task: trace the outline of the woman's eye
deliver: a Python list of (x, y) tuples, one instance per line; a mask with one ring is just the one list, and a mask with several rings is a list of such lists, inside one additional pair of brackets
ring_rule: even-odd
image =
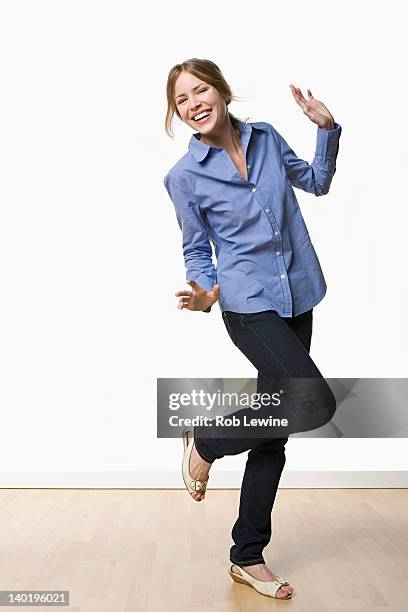
[[(208, 88), (206, 87), (204, 88), (203, 88), (197, 91), (197, 93), (202, 93), (208, 90)], [(178, 104), (182, 104), (182, 103), (186, 102), (186, 99), (183, 99), (178, 101)]]

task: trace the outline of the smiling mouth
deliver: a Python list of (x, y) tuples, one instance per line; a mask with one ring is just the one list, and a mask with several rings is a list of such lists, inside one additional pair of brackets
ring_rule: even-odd
[[(206, 122), (211, 116), (212, 114), (212, 110), (202, 118), (197, 120), (193, 118), (193, 121), (198, 124), (202, 124)], [(197, 114), (200, 115), (200, 114), (201, 113)]]

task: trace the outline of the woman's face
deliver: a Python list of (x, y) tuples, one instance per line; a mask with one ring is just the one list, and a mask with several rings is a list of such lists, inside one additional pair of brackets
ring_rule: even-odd
[[(227, 113), (227, 107), (226, 103), (215, 88), (209, 84), (186, 71), (182, 71), (175, 82), (175, 102), (182, 121), (186, 123), (195, 130), (203, 134), (207, 134), (224, 123)], [(210, 111), (209, 115), (199, 120), (193, 118), (205, 111)]]

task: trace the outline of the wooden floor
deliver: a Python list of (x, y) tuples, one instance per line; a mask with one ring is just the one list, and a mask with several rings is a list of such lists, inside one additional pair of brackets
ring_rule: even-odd
[[(296, 592), (291, 600), (279, 601), (263, 596), (246, 586), (233, 583), (227, 572), (231, 542), (230, 533), (238, 508), (239, 490), (209, 490), (205, 502), (194, 503), (184, 490), (0, 489), (0, 590), (70, 590), (70, 607), (58, 608), (84, 612), (183, 612), (216, 612), (279, 610), (313, 611), (384, 610), (408, 611), (408, 489), (279, 489), (272, 516), (273, 532), (272, 542), (265, 551), (265, 558), (274, 572), (291, 579)], [(50, 607), (35, 607), (45, 611)]]

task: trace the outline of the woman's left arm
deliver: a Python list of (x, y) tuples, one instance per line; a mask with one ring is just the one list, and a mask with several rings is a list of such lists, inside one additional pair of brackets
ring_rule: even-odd
[(342, 130), (341, 124), (336, 123), (331, 113), (321, 101), (315, 99), (308, 88), (309, 100), (306, 100), (300, 90), (291, 85), (292, 93), (296, 101), (311, 121), (317, 125), (317, 135), (315, 155), (312, 164), (298, 157), (281, 135), (272, 126), (274, 134), (280, 146), (281, 154), (288, 178), (293, 186), (318, 196), (327, 194), (336, 170), (336, 162), (339, 146), (339, 141)]

